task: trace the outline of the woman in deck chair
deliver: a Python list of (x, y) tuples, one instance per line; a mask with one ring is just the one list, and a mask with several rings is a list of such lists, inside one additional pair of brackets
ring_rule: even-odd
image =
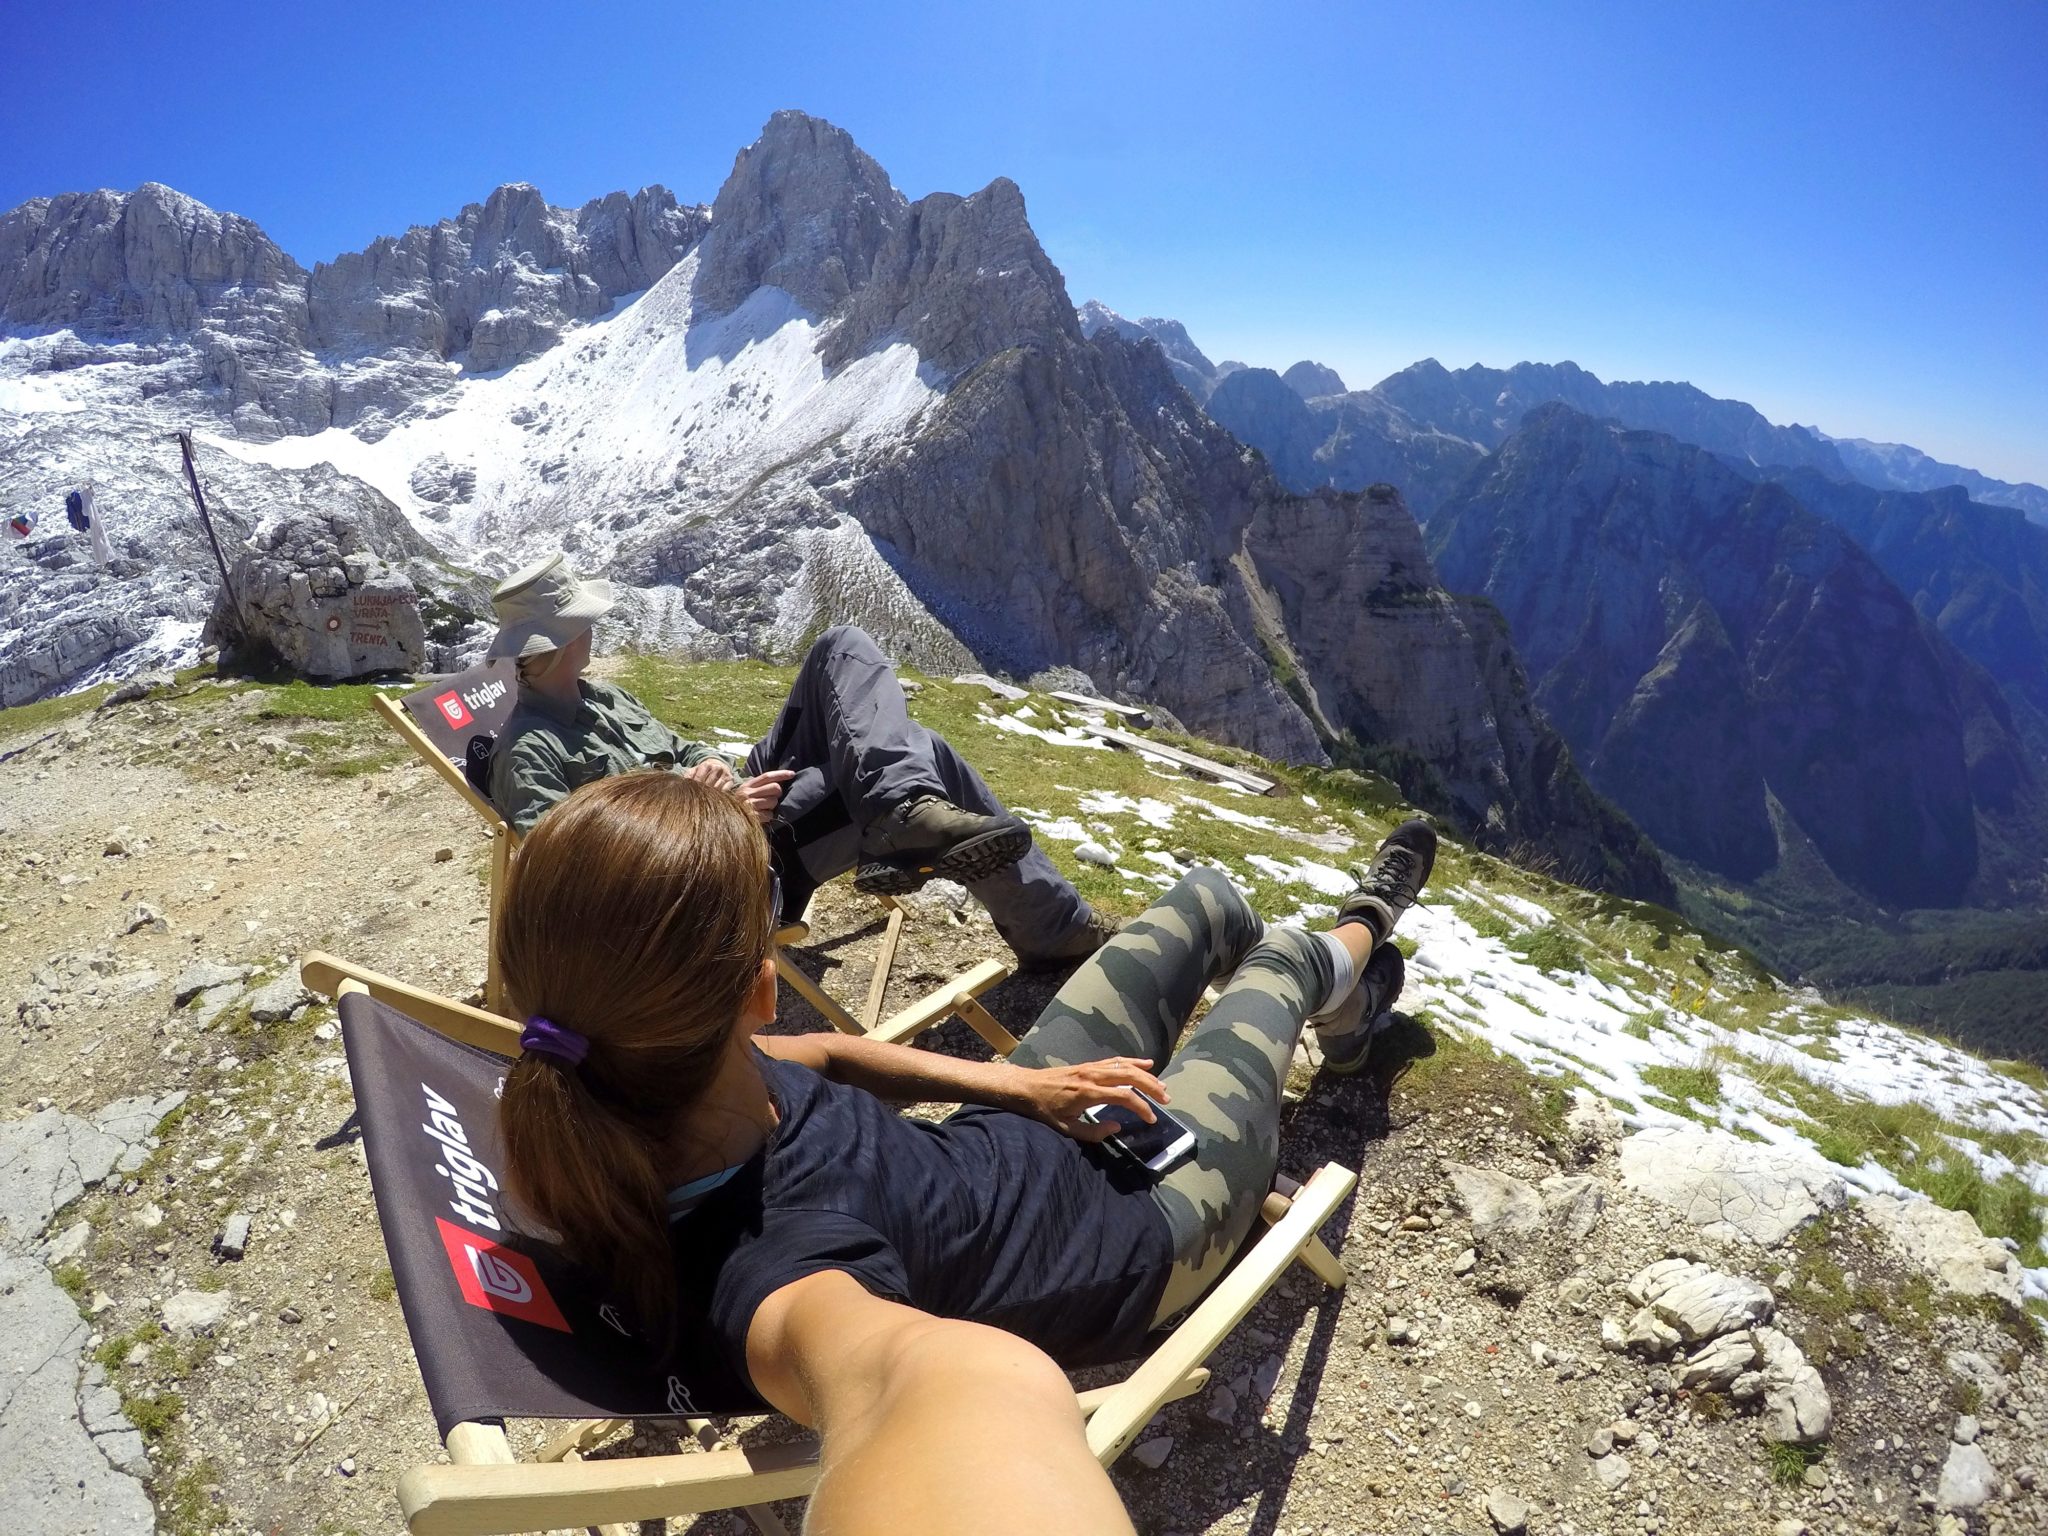
[[(1436, 839), (1423, 822), (1406, 823), (1384, 845), (1328, 933), (1266, 927), (1222, 874), (1195, 869), (1069, 979), (1008, 1061), (974, 1062), (838, 1034), (758, 1035), (776, 1012), (765, 838), (734, 796), (672, 775), (632, 775), (582, 788), (539, 822), (513, 870), (498, 938), (505, 985), (527, 1027), (501, 1101), (509, 1193), (671, 1347), (689, 1330), (771, 1406), (820, 1430), (824, 1449), (813, 1531), (1128, 1532), (1113, 1486), (1090, 1454), (1063, 1367), (1132, 1357), (1151, 1328), (1197, 1301), (1247, 1236), (1276, 1170), (1282, 1081), (1305, 1022), (1319, 1029), (1328, 1065), (1355, 1070), (1402, 979), (1400, 952), (1385, 940), (1430, 873)], [(1194, 1154), (1159, 1177), (1124, 1172), (1083, 1112), (1118, 1104), (1150, 1120), (1147, 1094), (1194, 1133)], [(889, 1102), (963, 1103), (942, 1123), (899, 1116)], [(1210, 982), (1223, 993), (1177, 1051), (1174, 1044)]]

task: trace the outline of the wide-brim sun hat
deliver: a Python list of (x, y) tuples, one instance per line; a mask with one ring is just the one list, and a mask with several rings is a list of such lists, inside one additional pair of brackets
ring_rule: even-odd
[(488, 650), (488, 657), (517, 659), (543, 654), (570, 644), (616, 604), (613, 584), (603, 579), (579, 579), (559, 553), (518, 571), (495, 588), (491, 599), (501, 625)]

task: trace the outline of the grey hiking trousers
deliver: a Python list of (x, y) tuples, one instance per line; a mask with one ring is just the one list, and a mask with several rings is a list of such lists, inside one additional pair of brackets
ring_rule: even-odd
[[(1169, 1097), (1168, 1110), (1195, 1134), (1196, 1152), (1157, 1183), (1152, 1194), (1173, 1233), (1175, 1263), (1154, 1322), (1187, 1308), (1213, 1284), (1252, 1228), (1277, 1168), (1282, 1085), (1308, 1013), (1322, 1005), (1335, 981), (1335, 966), (1325, 945), (1299, 929), (1267, 928), (1226, 875), (1197, 867), (1075, 971), (1009, 1057), (1023, 1067), (1066, 1065), (1113, 1056), (1148, 1057)], [(1228, 976), (1219, 998), (1176, 1051), (1174, 1047), (1206, 987)]]
[[(748, 755), (746, 774), (789, 768), (797, 775), (786, 787), (770, 835), (782, 872), (786, 911), (800, 911), (811, 890), (850, 870), (858, 863), (861, 828), (910, 795), (932, 793), (977, 814), (1002, 814), (1004, 808), (978, 774), (942, 737), (909, 719), (894, 666), (863, 629), (841, 625), (823, 633), (808, 651), (775, 725)], [(1085, 928), (1092, 909), (1036, 846), (1022, 861), (968, 886), (1020, 958), (1055, 955)]]

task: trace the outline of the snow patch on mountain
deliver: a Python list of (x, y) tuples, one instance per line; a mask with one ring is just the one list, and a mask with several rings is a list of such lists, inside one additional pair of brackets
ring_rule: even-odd
[[(1590, 954), (1602, 954), (1602, 936), (1524, 893), (1447, 879), (1440, 863), (1438, 879), (1401, 921), (1400, 938), (1410, 957), (1400, 1011), (1475, 1038), (1542, 1076), (1582, 1085), (1607, 1100), (1629, 1127), (1709, 1125), (1736, 1136), (1792, 1150), (1834, 1168), (1856, 1193), (1921, 1197), (1874, 1160), (1853, 1168), (1828, 1162), (1820, 1150), (1831, 1107), (1918, 1104), (1943, 1118), (1946, 1143), (1992, 1180), (2015, 1172), (2039, 1193), (2048, 1194), (2048, 1155), (2017, 1162), (2000, 1145), (2039, 1149), (2048, 1132), (2048, 1096), (1963, 1050), (1877, 1019), (1829, 1008), (1817, 994), (1754, 978), (1741, 990), (1710, 979), (1682, 996), (1662, 994), (1652, 966), (1609, 953), (1600, 965), (1545, 965), (1527, 938), (1548, 929)], [(1207, 856), (1288, 926), (1326, 924), (1355, 883), (1348, 871), (1312, 857), (1253, 852)], [(1077, 801), (1089, 822), (1054, 811), (1022, 811), (1040, 841), (1108, 843), (1168, 824), (1156, 802), (1090, 790)], [(1268, 817), (1230, 811), (1222, 820), (1300, 842), (1315, 834), (1348, 843), (1328, 816), (1311, 833), (1285, 800)], [(1706, 1068), (1716, 1084), (1711, 1098), (1676, 1099), (1658, 1074)], [(2048, 1299), (2048, 1266), (2020, 1270), (2026, 1295)], [(1229, 809), (1183, 793), (1179, 800), (1199, 819)], [(1140, 859), (1175, 871), (1183, 866), (1174, 855), (1146, 852)], [(1015, 716), (984, 712), (982, 718), (1001, 727)], [(1753, 1007), (1760, 993), (1770, 1002), (1762, 1016)]]
[[(409, 516), (422, 533), (479, 567), (499, 573), (563, 546), (592, 569), (608, 561), (625, 535), (656, 514), (692, 518), (716, 513), (777, 467), (823, 452), (841, 456), (902, 435), (939, 392), (908, 344), (885, 345), (828, 374), (818, 353), (825, 327), (781, 288), (761, 287), (724, 316), (694, 317), (692, 291), (699, 260), (694, 251), (636, 301), (620, 305), (539, 357), (493, 375), (462, 379), (445, 397), (371, 442), (342, 429), (264, 443), (217, 437), (214, 445), (246, 462), (296, 469), (323, 462), (374, 486)], [(474, 476), (464, 500), (453, 506), (421, 494), (421, 470), (437, 458)]]

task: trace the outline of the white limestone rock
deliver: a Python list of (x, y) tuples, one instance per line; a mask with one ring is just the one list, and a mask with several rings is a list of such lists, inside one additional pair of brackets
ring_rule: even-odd
[(1952, 1444), (1941, 1472), (1935, 1496), (1937, 1507), (1945, 1511), (1966, 1512), (1977, 1510), (1997, 1493), (1998, 1482), (1995, 1470), (1981, 1447), (1975, 1444)]
[(1820, 1160), (1754, 1144), (1702, 1128), (1652, 1127), (1636, 1133), (1621, 1143), (1619, 1158), (1624, 1185), (1675, 1209), (1708, 1234), (1719, 1237), (1741, 1237), (1765, 1247), (1775, 1246), (1801, 1225), (1846, 1204), (1847, 1187), (1837, 1173)]
[(1513, 1243), (1538, 1231), (1545, 1222), (1544, 1199), (1529, 1184), (1497, 1171), (1453, 1162), (1446, 1162), (1455, 1201), (1470, 1219), (1475, 1240)]
[(2016, 1257), (1996, 1241), (1986, 1237), (1969, 1214), (1944, 1208), (1924, 1198), (1875, 1195), (1863, 1200), (1858, 1208), (1904, 1256), (1948, 1288), (1964, 1296), (1991, 1295), (2017, 1308), (2022, 1302), (2021, 1271)]
[(1653, 1312), (1657, 1319), (1674, 1329), (1686, 1343), (1702, 1343), (1738, 1328), (1745, 1328), (1770, 1318), (1776, 1304), (1771, 1292), (1754, 1281), (1726, 1274), (1694, 1261), (1668, 1259), (1647, 1267), (1627, 1283), (1628, 1297)]
[(1764, 1403), (1762, 1429), (1767, 1439), (1793, 1445), (1815, 1445), (1828, 1439), (1832, 1423), (1832, 1402), (1821, 1377), (1792, 1340), (1776, 1328), (1761, 1326), (1751, 1329), (1751, 1338), (1763, 1362)]

